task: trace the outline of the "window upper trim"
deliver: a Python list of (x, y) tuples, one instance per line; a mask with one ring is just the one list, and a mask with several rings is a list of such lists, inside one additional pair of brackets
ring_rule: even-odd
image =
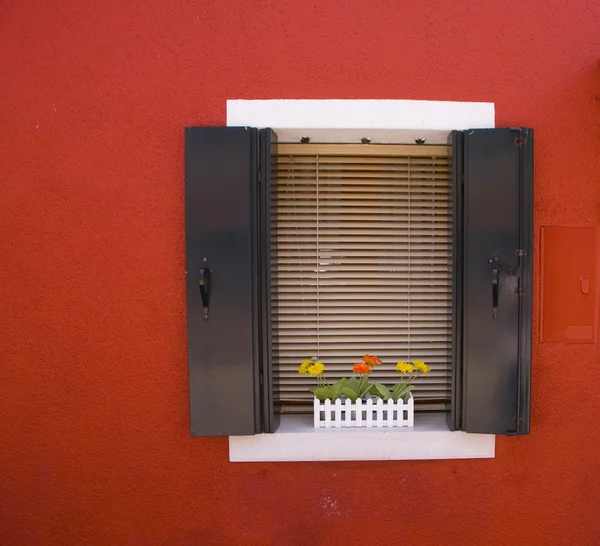
[(246, 126), (281, 128), (369, 129), (465, 130), (471, 128), (495, 128), (494, 103), (486, 102), (462, 102), (407, 100), (227, 100), (227, 126)]

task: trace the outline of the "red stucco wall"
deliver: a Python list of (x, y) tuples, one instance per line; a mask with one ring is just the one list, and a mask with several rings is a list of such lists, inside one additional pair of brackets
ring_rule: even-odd
[[(600, 544), (600, 346), (534, 345), (532, 435), (521, 438), (498, 438), (496, 459), (463, 461), (282, 464), (229, 464), (227, 438), (190, 439), (188, 429), (184, 272), (183, 126), (194, 124), (224, 124), (227, 98), (407, 98), (496, 102), (497, 125), (527, 125), (536, 128), (536, 225), (595, 225), (600, 221), (600, 65), (600, 3), (593, 0), (524, 0), (519, 2), (325, 1), (176, 0), (26, 2), (5, 0), (0, 7), (0, 259), (0, 542), (4, 544), (134, 544), (281, 545), (373, 543), (440, 544)], [(537, 340), (539, 301), (535, 300), (535, 330)]]

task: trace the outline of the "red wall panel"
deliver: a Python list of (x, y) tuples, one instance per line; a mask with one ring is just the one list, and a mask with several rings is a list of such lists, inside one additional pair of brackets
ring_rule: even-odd
[[(225, 544), (292, 545), (387, 541), (391, 535), (412, 544), (597, 544), (600, 533), (600, 351), (598, 345), (556, 345), (533, 343), (532, 435), (522, 438), (498, 438), (496, 459), (475, 461), (267, 464), (229, 464), (226, 438), (191, 439), (188, 430), (184, 273), (183, 126), (224, 123), (227, 98), (390, 98), (496, 102), (497, 125), (536, 128), (535, 225), (591, 226), (600, 222), (600, 104), (594, 97), (600, 90), (600, 5), (597, 1), (445, 2), (405, 1), (256, 2), (227, 0), (7, 2), (0, 7), (0, 257), (0, 363), (0, 541), (4, 544)], [(534, 339), (539, 340), (539, 305), (534, 307)], [(535, 302), (539, 302), (539, 267), (535, 272)]]

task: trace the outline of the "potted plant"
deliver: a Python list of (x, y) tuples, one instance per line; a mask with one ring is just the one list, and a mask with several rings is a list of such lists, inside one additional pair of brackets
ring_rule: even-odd
[(414, 425), (414, 402), (411, 392), (414, 388), (414, 380), (421, 374), (429, 373), (430, 369), (423, 361), (415, 360), (411, 363), (405, 362), (398, 362), (395, 369), (402, 374), (401, 379), (395, 384), (389, 387), (379, 382), (371, 382), (371, 375), (376, 367), (382, 363), (381, 359), (366, 353), (360, 362), (353, 365), (354, 377), (342, 378), (331, 385), (325, 377), (325, 365), (315, 357), (303, 361), (297, 372), (315, 377), (318, 385), (310, 390), (314, 395), (314, 426), (327, 428), (336, 427), (390, 427)]

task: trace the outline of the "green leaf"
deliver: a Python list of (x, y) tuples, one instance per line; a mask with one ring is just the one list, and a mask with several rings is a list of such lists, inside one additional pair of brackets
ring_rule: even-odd
[(347, 380), (347, 386), (354, 390), (356, 392), (358, 392), (359, 388), (359, 382), (355, 377), (351, 377), (351, 378)]
[(396, 401), (401, 398), (402, 398), (409, 392), (414, 389), (413, 385), (402, 383), (398, 383), (393, 387), (392, 392), (392, 400)]
[(406, 401), (407, 401), (408, 396), (409, 392), (413, 390), (415, 388), (413, 385), (409, 385), (407, 390), (406, 391), (402, 396), (403, 400)]
[(341, 393), (354, 402), (358, 397), (356, 391), (351, 388), (347, 386), (345, 386), (341, 388)]
[(317, 399), (321, 401), (324, 401), (331, 398), (330, 397), (331, 393), (330, 392), (330, 387), (318, 387), (313, 390), (311, 389)]
[(342, 389), (345, 385), (346, 380), (344, 379), (338, 381), (331, 386), (331, 399), (334, 401), (341, 397), (342, 392)]
[(336, 382), (332, 385), (332, 389), (340, 389), (340, 391), (342, 387), (346, 385), (347, 381), (347, 379), (346, 378), (342, 378)]
[(384, 400), (385, 401), (389, 399), (392, 395), (392, 394), (386, 386), (380, 383), (373, 383), (368, 392)]

